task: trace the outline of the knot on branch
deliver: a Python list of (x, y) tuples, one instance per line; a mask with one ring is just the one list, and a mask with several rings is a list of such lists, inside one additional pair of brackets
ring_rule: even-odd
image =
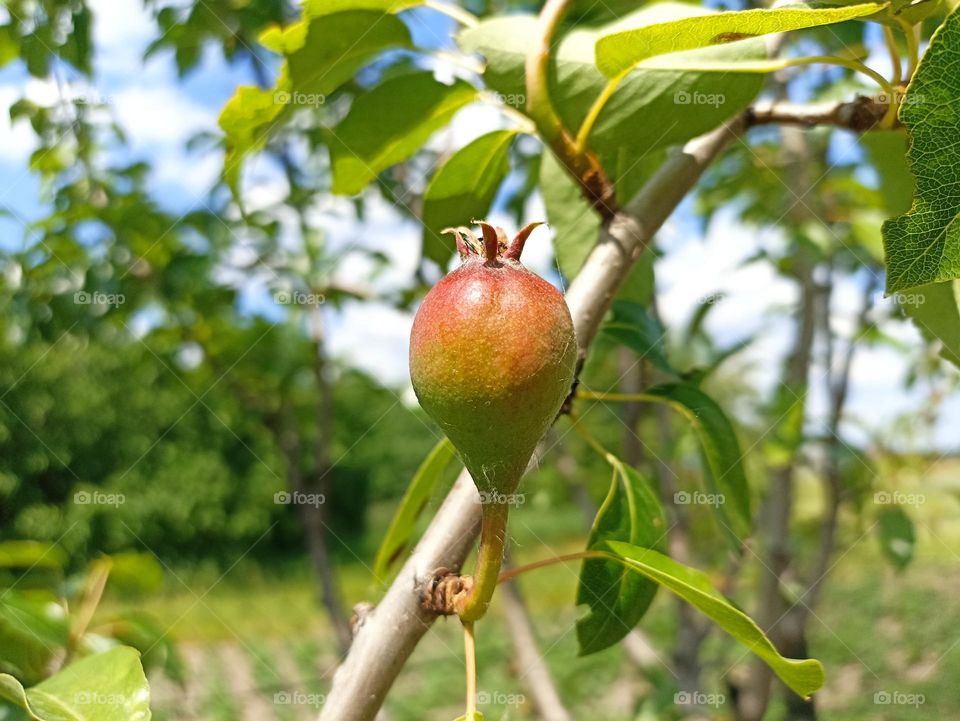
[(421, 596), (421, 605), (425, 610), (438, 615), (455, 615), (457, 611), (457, 603), (468, 596), (473, 584), (473, 578), (469, 576), (462, 576), (449, 568), (439, 568), (432, 575), (428, 582), (423, 585)]
[(360, 629), (372, 614), (375, 609), (374, 604), (367, 602), (360, 602), (353, 606), (353, 612), (350, 621), (350, 626), (353, 636), (356, 636)]
[(866, 132), (878, 125), (887, 113), (890, 105), (896, 100), (885, 95), (879, 97), (857, 96), (852, 102), (841, 104), (838, 109), (838, 125), (846, 127), (856, 132)]

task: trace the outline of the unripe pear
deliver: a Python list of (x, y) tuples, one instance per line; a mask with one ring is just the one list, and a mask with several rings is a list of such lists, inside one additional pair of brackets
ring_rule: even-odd
[(554, 420), (570, 390), (575, 371), (577, 350), (572, 319), (563, 297), (554, 287), (519, 263), (526, 238), (538, 224), (527, 226), (508, 246), (503, 231), (483, 223), (483, 244), (466, 227), (455, 231), (463, 263), (428, 292), (414, 320), (410, 351), (410, 367), (413, 386), (422, 407), (439, 425), (458, 450), (484, 501), (514, 492), (538, 442)]

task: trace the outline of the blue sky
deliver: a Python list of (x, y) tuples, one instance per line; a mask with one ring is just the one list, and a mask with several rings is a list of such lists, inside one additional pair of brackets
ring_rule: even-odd
[[(178, 78), (170, 53), (161, 53), (144, 64), (142, 54), (155, 34), (154, 22), (138, 2), (95, 0), (96, 74), (92, 87), (68, 82), (70, 92), (86, 94), (104, 102), (131, 139), (125, 157), (148, 159), (154, 167), (150, 188), (158, 201), (173, 211), (185, 212), (206, 202), (208, 190), (219, 175), (222, 159), (218, 151), (187, 152), (185, 142), (198, 132), (217, 132), (216, 117), (238, 84), (253, 84), (252, 69), (245, 63), (229, 66), (213, 47), (205, 52), (200, 66), (184, 79)], [(739, 267), (762, 244), (774, 246), (780, 241), (776, 231), (761, 232), (738, 225), (732, 213), (720, 211), (704, 235), (687, 202), (661, 232), (659, 242), (668, 255), (658, 265), (659, 301), (668, 325), (681, 325), (707, 295), (721, 290), (727, 297), (712, 313), (708, 327), (725, 344), (756, 332), (759, 342), (747, 352), (752, 379), (760, 389), (769, 389), (776, 377), (791, 331), (780, 310), (795, 301), (794, 289), (762, 264)], [(331, 349), (345, 361), (364, 367), (387, 384), (407, 387), (406, 350), (412, 316), (383, 303), (348, 304), (341, 312), (328, 311)], [(10, 208), (21, 218), (31, 220), (40, 214), (42, 189), (26, 167), (34, 140), (28, 125), (8, 128), (8, 106), (23, 95), (41, 102), (55, 98), (55, 85), (28, 79), (23, 69), (13, 63), (0, 71), (0, 207)], [(415, 223), (400, 220), (387, 204), (371, 197), (367, 225), (360, 227), (353, 220), (349, 200), (320, 199), (323, 222), (333, 243), (366, 243), (386, 252), (392, 263), (377, 283), (376, 291), (405, 286), (415, 270), (420, 233)], [(924, 389), (902, 390), (905, 363), (893, 350), (866, 349), (859, 355), (854, 370), (850, 407), (857, 420), (846, 427), (852, 438), (864, 439), (860, 424), (876, 432), (922, 402)], [(470, 107), (458, 116), (453, 126), (430, 141), (436, 149), (454, 149), (503, 122), (490, 107)], [(283, 197), (283, 181), (268, 160), (252, 162), (244, 175), (248, 202), (254, 205)], [(409, 15), (410, 26), (419, 43), (438, 46), (449, 33), (451, 21), (428, 10)], [(842, 331), (850, 327), (860, 293), (860, 280), (840, 284), (834, 324)], [(528, 246), (527, 261), (538, 272), (556, 279), (546, 231), (538, 231)], [(952, 398), (935, 443), (941, 450), (957, 450), (955, 429), (960, 423), (960, 399)], [(19, 221), (0, 218), (0, 242), (6, 249), (23, 243), (23, 228)], [(265, 283), (247, 283), (246, 308), (260, 312), (269, 306), (269, 294)], [(834, 160), (857, 161), (859, 152), (852, 138), (841, 138), (833, 145)], [(919, 348), (919, 335), (909, 324), (893, 323), (884, 329), (905, 343)], [(363, 280), (367, 267), (359, 257), (350, 257), (338, 273), (350, 281)], [(535, 197), (526, 210), (530, 220), (544, 217), (542, 203)], [(495, 212), (493, 218), (510, 227), (514, 222)], [(821, 414), (825, 399), (814, 397), (814, 406)], [(884, 59), (873, 58), (882, 72)]]

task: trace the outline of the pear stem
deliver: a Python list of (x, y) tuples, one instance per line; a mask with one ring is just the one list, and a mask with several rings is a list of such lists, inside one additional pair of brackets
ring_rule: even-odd
[(477, 682), (476, 659), (476, 650), (474, 631), (474, 626), (472, 622), (463, 622), (466, 675), (466, 694), (465, 717), (466, 721), (472, 721), (476, 712), (476, 692)]
[(473, 577), (473, 584), (468, 593), (458, 605), (457, 613), (464, 624), (475, 622), (484, 616), (497, 585), (499, 574), (503, 559), (506, 539), (506, 528), (509, 506), (506, 502), (484, 503), (482, 509), (481, 536), (476, 568)]

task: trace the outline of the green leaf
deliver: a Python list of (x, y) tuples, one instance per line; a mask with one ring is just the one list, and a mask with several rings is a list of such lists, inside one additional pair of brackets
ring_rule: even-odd
[(631, 301), (619, 300), (614, 303), (612, 320), (604, 325), (602, 329), (603, 333), (633, 350), (642, 358), (646, 358), (652, 365), (669, 375), (675, 376), (676, 372), (667, 359), (664, 343), (666, 331), (661, 323), (647, 312), (643, 305)]
[(18, 58), (20, 53), (20, 45), (14, 29), (11, 25), (0, 26), (0, 67)]
[(271, 132), (279, 125), (278, 119), (286, 106), (275, 101), (275, 92), (283, 91), (265, 90), (250, 86), (240, 86), (224, 107), (219, 118), (219, 124), (225, 135), (226, 152), (224, 163), (224, 179), (235, 194), (239, 192), (239, 179), (243, 161), (249, 153), (257, 152), (263, 149)]
[(455, 243), (451, 237), (441, 233), (445, 228), (469, 224), (473, 219), (486, 217), (499, 187), (509, 171), (509, 150), (518, 130), (499, 130), (481, 136), (452, 155), (432, 178), (424, 196), (423, 217), (423, 255), (444, 268), (455, 250)]
[(423, 4), (423, 0), (304, 0), (302, 13), (304, 17), (316, 17), (349, 10), (378, 10), (383, 12), (396, 13)]
[[(649, 607), (657, 590), (657, 584), (630, 573), (617, 562), (599, 559), (586, 559), (582, 565), (576, 599), (577, 605), (587, 604), (590, 612), (576, 624), (580, 655), (588, 655), (612, 646), (626, 636), (639, 622)], [(666, 523), (659, 500), (648, 483), (632, 468), (613, 456), (606, 458), (613, 467), (613, 477), (609, 492), (594, 521), (587, 545), (587, 549), (602, 549), (608, 541), (624, 541), (638, 546), (665, 549)]]
[(32, 568), (41, 568), (47, 570), (61, 570), (66, 563), (66, 556), (60, 548), (52, 544), (42, 542), (25, 540), (26, 541), (7, 541), (0, 543), (0, 567), (25, 569)]
[(939, 341), (941, 345), (941, 356), (960, 368), (960, 280), (943, 283), (936, 283), (918, 287), (905, 294), (902, 307), (928, 341)]
[(654, 581), (694, 606), (764, 661), (785, 684), (804, 699), (822, 686), (824, 681), (823, 666), (815, 659), (797, 660), (783, 658), (755, 622), (732, 605), (712, 587), (707, 576), (698, 570), (684, 566), (655, 551), (620, 542), (609, 542), (608, 547), (632, 569)]
[(455, 720), (456, 721), (484, 721), (483, 714), (477, 711), (475, 711), (471, 714), (471, 718), (468, 720), (466, 715), (462, 715)]
[(398, 559), (410, 542), (414, 532), (417, 520), (431, 498), (444, 471), (456, 454), (456, 450), (450, 441), (444, 437), (431, 451), (421, 464), (406, 491), (394, 516), (378, 551), (374, 565), (374, 576), (379, 579), (387, 579), (391, 564)]
[[(602, 223), (599, 216), (582, 196), (576, 183), (565, 173), (552, 153), (543, 153), (540, 174), (540, 188), (546, 208), (547, 215), (553, 234), (553, 247), (559, 269), (566, 279), (571, 280), (576, 276), (598, 239)], [(643, 253), (618, 293), (618, 297), (646, 304), (650, 302), (653, 289), (653, 253)]]
[(225, 180), (234, 193), (238, 195), (241, 166), (246, 155), (263, 149), (271, 133), (288, 119), (294, 109), (301, 106), (314, 106), (325, 103), (327, 95), (336, 90), (377, 54), (391, 47), (409, 48), (412, 44), (409, 29), (401, 20), (390, 14), (368, 10), (324, 14), (323, 19), (312, 19), (308, 16), (286, 28), (271, 28), (260, 35), (260, 43), (286, 58), (276, 84), (271, 90), (241, 85), (223, 108), (218, 122), (226, 137)]
[(906, 155), (908, 147), (907, 136), (904, 130), (900, 129), (895, 131), (873, 131), (861, 135), (859, 140), (878, 175), (880, 192), (889, 215), (898, 215), (909, 211), (916, 183), (907, 166)]
[(357, 194), (383, 170), (412, 156), (433, 133), (448, 123), (454, 114), (477, 97), (477, 90), (468, 83), (459, 80), (450, 86), (436, 81), (430, 72), (394, 77), (365, 94), (358, 96), (345, 119), (329, 134), (333, 176), (333, 192), (339, 194)]
[(899, 570), (905, 569), (912, 559), (916, 541), (913, 521), (900, 506), (891, 506), (880, 511), (877, 516), (877, 532), (883, 554), (887, 560)]
[(140, 663), (138, 651), (128, 647), (118, 647), (77, 661), (43, 682), (26, 689), (12, 676), (0, 673), (0, 701), (5, 701), (23, 710), (31, 721), (149, 721), (151, 714), (149, 704), (149, 688)]
[(44, 678), (54, 656), (66, 645), (69, 631), (69, 622), (64, 609), (52, 594), (31, 594), (8, 590), (0, 594), (0, 670), (14, 674), (28, 683), (34, 683)]
[[(590, 144), (612, 177), (628, 178), (633, 167), (655, 157), (656, 150), (684, 141), (710, 129), (747, 107), (762, 87), (762, 78), (726, 77), (722, 74), (656, 70), (635, 70), (624, 79), (602, 111), (590, 136)], [(550, 95), (566, 128), (578, 129), (594, 102), (609, 82), (596, 68), (594, 48), (598, 38), (615, 30), (629, 29), (675, 19), (703, 15), (704, 9), (676, 2), (659, 2), (627, 14), (619, 20), (597, 28), (575, 29), (562, 37), (555, 55), (557, 72), (550, 78)], [(464, 51), (482, 53), (487, 62), (484, 79), (488, 86), (507, 98), (525, 96), (525, 60), (531, 39), (537, 33), (535, 16), (514, 15), (487, 20), (461, 33), (457, 40)], [(766, 57), (763, 41), (752, 41), (693, 52), (704, 58), (730, 61)]]
[(960, 75), (956, 72), (960, 61), (960, 10), (955, 10), (936, 32), (909, 86), (900, 111), (900, 119), (907, 127), (911, 137), (908, 158), (911, 170), (917, 182), (913, 205), (908, 213), (884, 223), (883, 230), (887, 269), (887, 292), (891, 293), (930, 283), (949, 281), (960, 277), (960, 147), (956, 140), (960, 131)]
[(831, 24), (865, 16), (877, 12), (879, 5), (870, 3), (843, 7), (790, 6), (773, 9), (759, 9), (718, 13), (694, 18), (686, 18), (606, 35), (598, 40), (596, 46), (596, 61), (598, 69), (606, 76), (612, 78), (627, 72), (643, 60), (657, 55), (701, 48), (769, 34)]
[(110, 569), (109, 582), (111, 587), (118, 587), (126, 591), (145, 592), (156, 591), (161, 586), (163, 579), (163, 569), (156, 557), (152, 553), (126, 552), (109, 556)]
[(554, 233), (553, 244), (558, 267), (565, 278), (571, 280), (576, 276), (599, 237), (601, 218), (583, 197), (577, 185), (561, 167), (554, 154), (545, 152), (542, 157), (540, 176), (540, 187), (551, 229)]
[(266, 41), (272, 49), (281, 51), (287, 58), (285, 70), (280, 76), (288, 78), (290, 91), (323, 96), (328, 95), (352, 78), (356, 72), (376, 55), (389, 48), (407, 48), (412, 46), (409, 29), (399, 18), (388, 13), (364, 10), (326, 14), (320, 18), (303, 20), (282, 31), (273, 31), (261, 37), (262, 42)]
[(899, 29), (903, 26), (897, 21), (906, 21), (911, 25), (918, 25), (934, 13), (942, 10), (944, 4), (939, 0), (893, 0), (875, 15), (867, 18), (868, 20), (886, 24)]
[(752, 526), (749, 489), (742, 462), (743, 455), (733, 425), (718, 404), (697, 387), (680, 383), (673, 383), (652, 388), (644, 393), (653, 400), (661, 400), (680, 412), (690, 421), (701, 443), (705, 461), (706, 479), (709, 490), (717, 494), (721, 502), (712, 505), (726, 521), (739, 544), (750, 534)]

